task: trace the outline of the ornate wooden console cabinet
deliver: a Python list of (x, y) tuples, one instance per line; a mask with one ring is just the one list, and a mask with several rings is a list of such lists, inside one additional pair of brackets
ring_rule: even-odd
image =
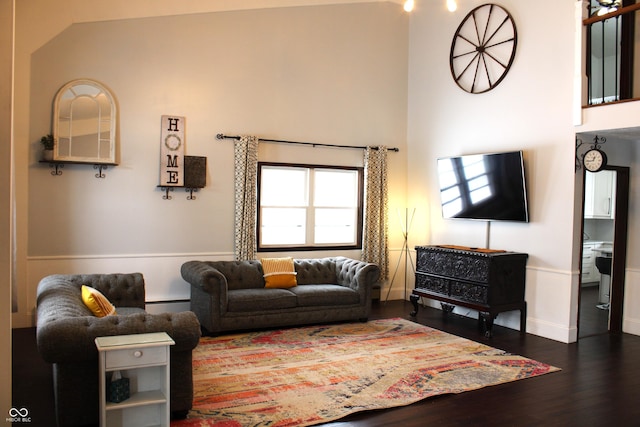
[(440, 301), (445, 313), (452, 311), (455, 306), (462, 306), (479, 311), (480, 315), (479, 321), (483, 321), (486, 336), (491, 337), (494, 318), (501, 312), (520, 310), (520, 329), (523, 334), (526, 330), (526, 318), (525, 283), (527, 254), (503, 251), (449, 246), (417, 246), (415, 287), (410, 298), (415, 310), (410, 315), (417, 316), (419, 297), (424, 297)]

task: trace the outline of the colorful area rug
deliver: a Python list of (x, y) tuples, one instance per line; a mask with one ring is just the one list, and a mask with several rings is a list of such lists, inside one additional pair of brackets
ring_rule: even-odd
[(194, 352), (194, 406), (187, 419), (171, 422), (172, 427), (306, 426), (332, 421), (356, 412), (407, 405), (434, 395), (457, 393), (540, 375), (559, 370), (554, 367), (523, 357), (511, 355), (488, 346), (433, 329), (402, 319), (397, 318), (360, 323), (329, 325), (203, 338)]

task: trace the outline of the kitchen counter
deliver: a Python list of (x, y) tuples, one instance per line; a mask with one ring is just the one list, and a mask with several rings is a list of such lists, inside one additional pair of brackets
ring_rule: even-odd
[(596, 256), (599, 256), (611, 258), (613, 255), (613, 251), (612, 242), (600, 242), (599, 244), (592, 248), (592, 251), (596, 253)]

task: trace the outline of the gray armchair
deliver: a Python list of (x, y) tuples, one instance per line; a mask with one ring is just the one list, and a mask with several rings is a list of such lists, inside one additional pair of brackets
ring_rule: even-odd
[[(37, 294), (37, 343), (39, 352), (46, 361), (53, 364), (55, 406), (57, 426), (78, 426), (98, 423), (99, 410), (98, 379), (98, 354), (94, 341), (95, 337), (156, 332), (166, 332), (175, 342), (171, 349), (170, 384), (170, 409), (174, 418), (184, 417), (192, 406), (193, 396), (192, 363), (192, 350), (197, 346), (200, 336), (200, 326), (194, 312), (168, 313), (153, 315), (145, 312), (145, 286), (142, 273), (123, 274), (55, 275), (43, 278), (39, 284)], [(101, 291), (116, 307), (117, 315), (96, 318), (81, 300), (81, 285), (89, 286)]]

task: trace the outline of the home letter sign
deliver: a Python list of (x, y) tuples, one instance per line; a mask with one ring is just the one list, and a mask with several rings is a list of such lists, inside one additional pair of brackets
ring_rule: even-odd
[(184, 186), (184, 154), (186, 117), (163, 115), (161, 123), (161, 147), (160, 170), (160, 186)]

